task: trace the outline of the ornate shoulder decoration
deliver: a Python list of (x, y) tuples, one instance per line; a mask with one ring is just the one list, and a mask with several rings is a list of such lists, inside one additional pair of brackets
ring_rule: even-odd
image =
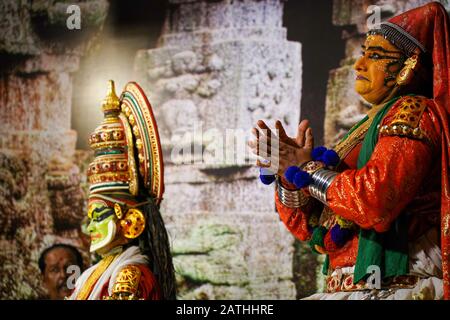
[(405, 136), (411, 138), (422, 140), (426, 140), (427, 136), (425, 131), (421, 129), (419, 125), (421, 117), (427, 106), (426, 101), (427, 98), (419, 96), (409, 96), (402, 99), (396, 109), (396, 111), (392, 118), (382, 125), (379, 132), (381, 136)]
[(136, 265), (130, 265), (123, 268), (118, 274), (112, 290), (112, 295), (109, 299), (126, 300), (135, 300), (139, 299), (139, 286), (141, 275), (141, 270)]

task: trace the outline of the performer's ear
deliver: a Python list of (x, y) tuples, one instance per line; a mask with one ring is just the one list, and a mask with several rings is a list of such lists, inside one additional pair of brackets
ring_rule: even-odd
[(145, 228), (146, 222), (145, 218), (142, 212), (138, 209), (130, 208), (126, 213), (124, 217), (120, 222), (120, 226), (123, 234), (125, 238), (131, 239), (135, 239), (141, 235)]

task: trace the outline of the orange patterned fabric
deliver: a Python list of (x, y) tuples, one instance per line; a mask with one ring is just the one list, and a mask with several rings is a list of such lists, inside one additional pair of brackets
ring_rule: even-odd
[[(412, 215), (411, 225), (417, 225), (416, 218), (433, 220), (439, 212), (440, 204), (436, 195), (440, 193), (440, 163), (435, 160), (439, 158), (440, 147), (437, 142), (440, 138), (440, 128), (439, 123), (431, 110), (427, 108), (421, 118), (419, 128), (427, 132), (434, 144), (403, 136), (386, 136), (380, 137), (371, 158), (364, 168), (358, 170), (354, 166), (338, 175), (328, 190), (327, 197), (329, 207), (337, 214), (356, 223), (361, 227), (367, 229), (373, 229), (378, 232), (383, 232), (388, 230), (392, 222), (403, 212)], [(383, 120), (382, 125), (387, 125), (398, 111), (394, 106)], [(429, 215), (424, 215), (418, 208), (423, 210)], [(430, 99), (427, 103), (433, 103)]]

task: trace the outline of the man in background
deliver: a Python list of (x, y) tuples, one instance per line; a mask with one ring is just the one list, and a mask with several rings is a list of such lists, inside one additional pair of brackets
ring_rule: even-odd
[[(48, 299), (55, 300), (61, 300), (70, 295), (73, 288), (69, 288), (68, 282), (70, 276), (74, 274), (80, 274), (83, 270), (83, 261), (80, 252), (73, 246), (66, 244), (55, 244), (43, 251), (39, 259), (38, 264), (43, 278), (43, 282), (48, 294)], [(71, 265), (79, 268), (79, 273), (77, 269), (68, 270)]]

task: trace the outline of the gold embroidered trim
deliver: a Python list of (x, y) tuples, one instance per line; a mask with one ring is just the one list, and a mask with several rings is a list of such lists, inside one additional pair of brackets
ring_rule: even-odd
[[(352, 274), (343, 274), (339, 275), (338, 274), (326, 277), (326, 289), (327, 293), (344, 292), (352, 291), (371, 290), (371, 285), (363, 280), (360, 281), (356, 284), (353, 283), (354, 275)], [(383, 290), (395, 288), (410, 288), (415, 286), (420, 278), (419, 276), (411, 275), (402, 275), (388, 278), (383, 280), (380, 285)]]
[(105, 172), (107, 173), (94, 174), (89, 177), (89, 181), (91, 184), (95, 184), (103, 182), (128, 182), (130, 178), (129, 177), (129, 172), (115, 172), (117, 173), (109, 172)]
[(98, 280), (101, 276), (114, 260), (117, 256), (118, 255), (109, 255), (100, 261), (97, 268), (93, 271), (89, 277), (85, 282), (79, 292), (76, 299), (79, 300), (86, 300), (89, 296), (94, 286), (97, 282)]
[(383, 136), (404, 136), (410, 138), (429, 141), (430, 140), (428, 136), (425, 131), (421, 130), (419, 127), (415, 128), (405, 125), (396, 125), (393, 124), (389, 125), (385, 125), (380, 128), (380, 135)]
[(133, 153), (134, 153), (133, 140), (131, 128), (126, 119), (125, 115), (120, 114), (119, 116), (122, 121), (124, 128), (125, 137), (127, 142), (128, 163), (129, 179), (129, 189), (131, 194), (135, 196), (139, 193), (139, 187), (136, 162)]

